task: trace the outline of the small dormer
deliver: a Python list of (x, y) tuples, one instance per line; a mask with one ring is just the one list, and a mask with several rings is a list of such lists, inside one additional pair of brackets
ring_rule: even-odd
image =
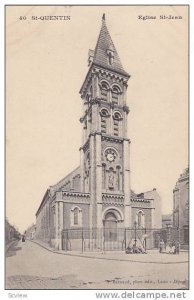
[(108, 60), (108, 64), (111, 65), (114, 63), (114, 50), (112, 45), (110, 45), (107, 50), (107, 52), (106, 50)]

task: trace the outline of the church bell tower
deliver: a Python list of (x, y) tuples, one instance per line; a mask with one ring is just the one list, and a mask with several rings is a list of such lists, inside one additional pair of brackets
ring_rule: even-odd
[(80, 120), (83, 130), (83, 136), (82, 147), (80, 148), (81, 166), (81, 192), (90, 194), (90, 228), (99, 228), (103, 227), (105, 221), (110, 217), (115, 215), (116, 220), (120, 227), (130, 227), (130, 222), (131, 218), (130, 214), (131, 210), (130, 193), (131, 189), (130, 184), (130, 175), (129, 152), (130, 141), (127, 135), (127, 121), (129, 110), (126, 97), (127, 87), (127, 83), (130, 76), (123, 68), (121, 62), (106, 25), (105, 15), (102, 16), (102, 24), (95, 50), (89, 50), (88, 61), (88, 72), (80, 91), (81, 96), (83, 103), (83, 114)]

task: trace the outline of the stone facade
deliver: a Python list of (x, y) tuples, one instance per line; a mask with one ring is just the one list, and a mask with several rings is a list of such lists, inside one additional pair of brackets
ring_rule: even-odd
[(177, 182), (173, 191), (173, 227), (177, 227), (179, 229), (180, 233), (180, 243), (183, 247), (185, 244), (185, 246), (189, 244), (189, 170), (187, 167), (185, 170), (180, 176)]
[(161, 218), (161, 199), (155, 189), (138, 195), (131, 191), (130, 171), (130, 140), (127, 133), (127, 121), (129, 113), (129, 109), (127, 105), (127, 92), (128, 82), (130, 75), (124, 70), (117, 52), (111, 38), (105, 22), (105, 18), (103, 15), (102, 25), (96, 47), (94, 51), (90, 50), (88, 59), (89, 67), (88, 71), (80, 91), (83, 109), (83, 114), (80, 119), (83, 133), (82, 145), (80, 148), (80, 167), (79, 167), (59, 182), (48, 189), (36, 214), (37, 221), (36, 224), (37, 228), (36, 233), (37, 238), (50, 242), (56, 249), (62, 249), (62, 244), (61, 231), (69, 229), (77, 229), (78, 232), (80, 228), (101, 229), (113, 230), (128, 228), (132, 228), (135, 222), (139, 228), (161, 228), (162, 223)]

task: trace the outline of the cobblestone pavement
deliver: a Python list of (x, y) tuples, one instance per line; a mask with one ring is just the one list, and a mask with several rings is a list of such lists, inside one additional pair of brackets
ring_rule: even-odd
[[(27, 241), (23, 243), (20, 241), (9, 248), (6, 257), (6, 288), (9, 289), (94, 289), (182, 289), (188, 289), (188, 262), (177, 263), (174, 260), (173, 264), (155, 264), (157, 263), (139, 262), (99, 259), (75, 256), (64, 255), (51, 252), (34, 243)], [(118, 255), (121, 257), (122, 253)]]

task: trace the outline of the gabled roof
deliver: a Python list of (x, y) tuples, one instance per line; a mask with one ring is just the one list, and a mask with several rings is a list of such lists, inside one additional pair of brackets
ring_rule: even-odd
[[(50, 186), (51, 191), (52, 189), (52, 194), (53, 192), (55, 193), (56, 191), (60, 191), (68, 181), (72, 179), (72, 177), (77, 176), (75, 175), (80, 175), (80, 166), (79, 166), (67, 175), (54, 185)], [(78, 190), (77, 192), (79, 192)]]
[[(104, 68), (117, 72), (126, 76), (129, 77), (129, 74), (124, 70), (120, 60), (119, 56), (115, 47), (112, 40), (105, 21), (105, 15), (104, 13), (102, 20), (102, 24), (100, 32), (96, 46), (94, 52), (93, 64), (97, 65)], [(108, 50), (112, 52), (114, 59), (112, 64), (109, 64), (108, 56), (107, 52)]]

